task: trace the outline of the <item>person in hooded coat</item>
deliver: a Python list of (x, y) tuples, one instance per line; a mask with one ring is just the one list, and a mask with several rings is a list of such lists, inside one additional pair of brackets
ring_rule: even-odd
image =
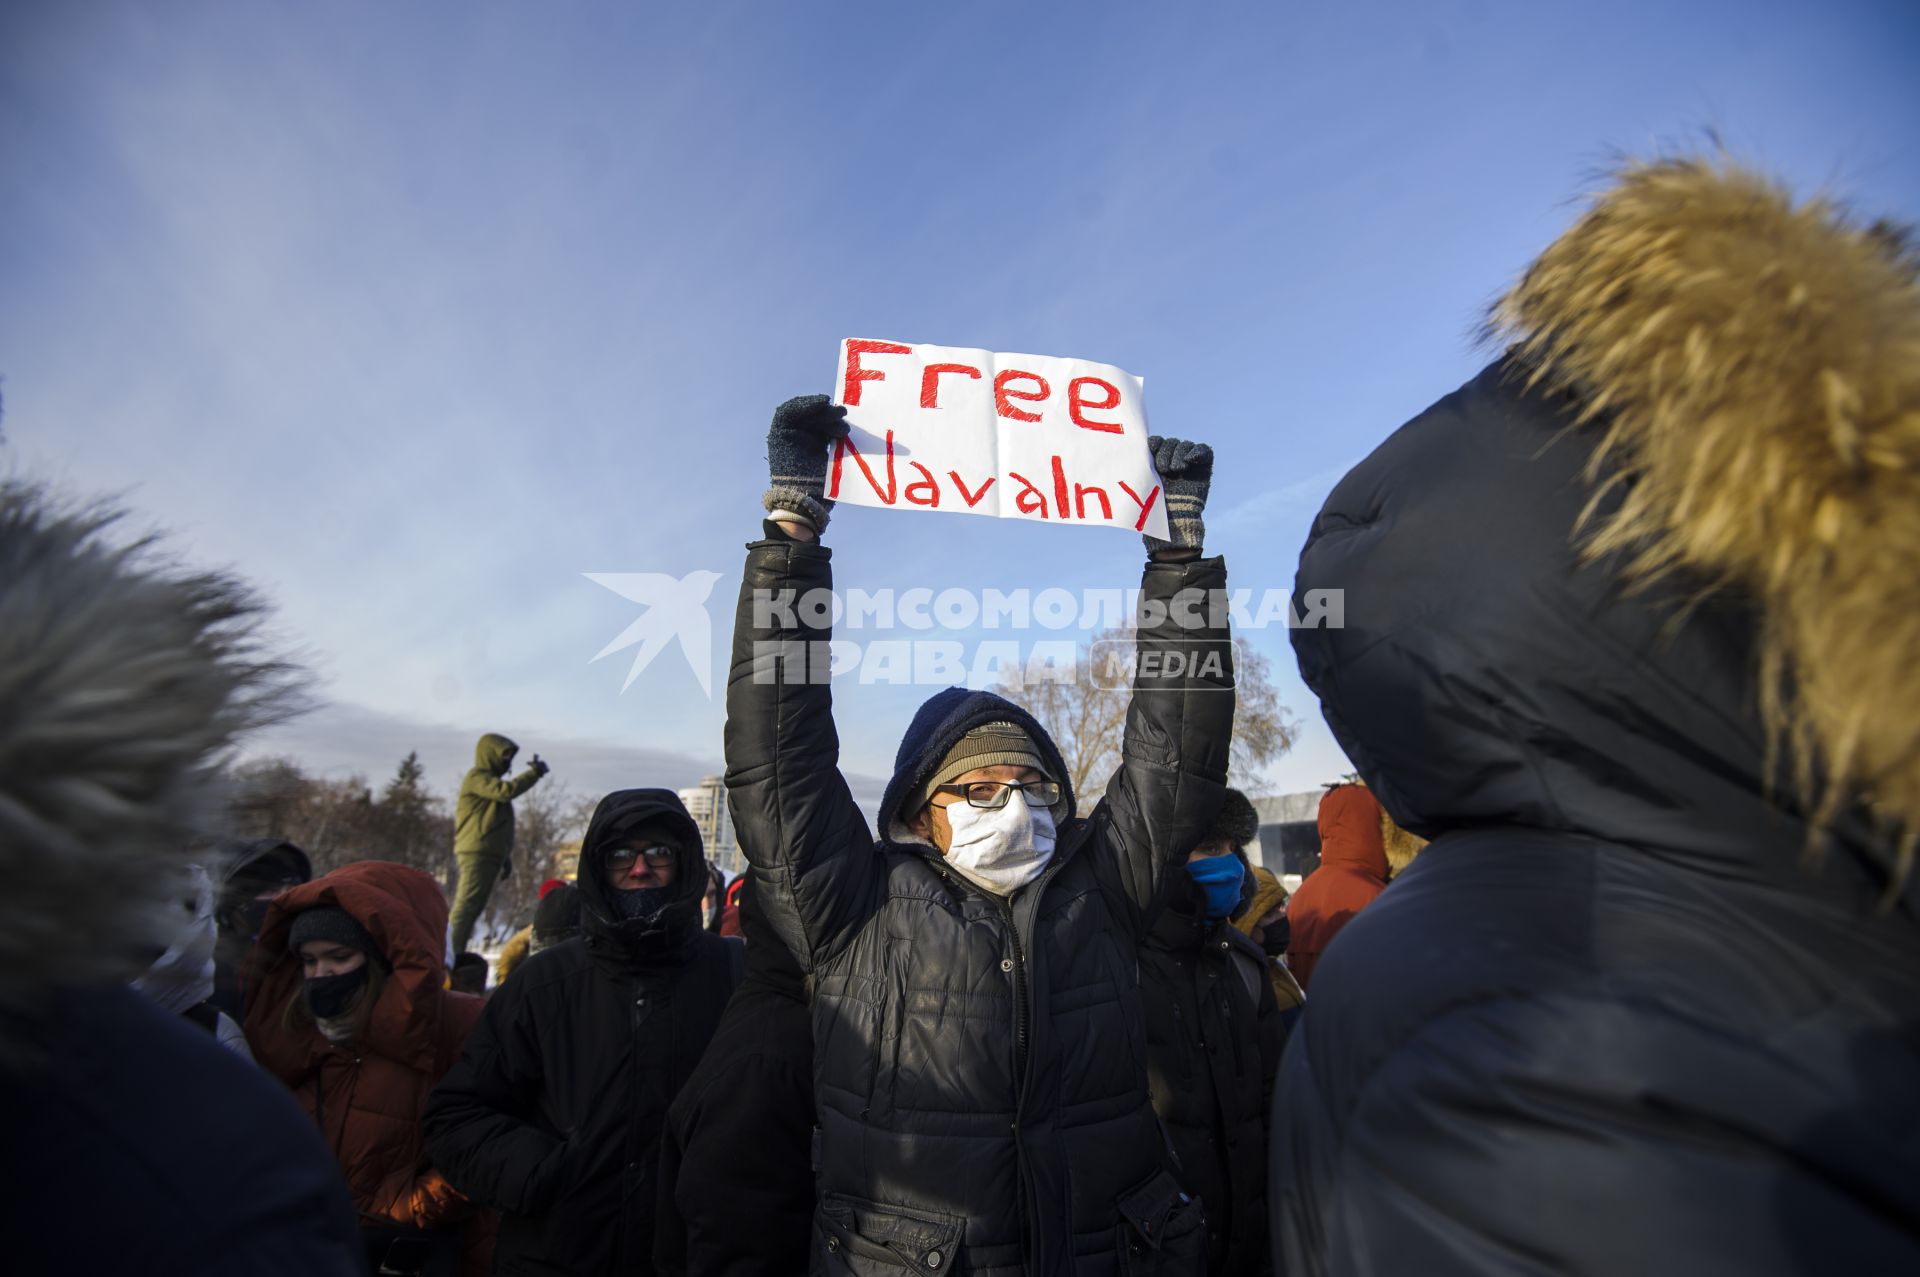
[(497, 879), (511, 871), (514, 830), (513, 802), (540, 781), (551, 769), (535, 754), (526, 769), (509, 780), (507, 776), (519, 747), (513, 740), (496, 733), (486, 733), (476, 742), (474, 766), (465, 774), (456, 801), (454, 850), (459, 877), (451, 910), (451, 950), (455, 953), (466, 951), (473, 928), (484, 911)]
[(726, 875), (719, 867), (709, 862), (706, 871), (711, 882), (702, 906), (705, 926), (707, 930), (718, 933), (722, 924), (726, 902), (728, 882)]
[(428, 1273), (483, 1272), (492, 1223), (428, 1161), (419, 1126), (431, 1089), (452, 1065), (485, 1004), (481, 998), (449, 990), (441, 946), (446, 924), (446, 900), (436, 880), (418, 869), (382, 861), (358, 861), (284, 892), (273, 900), (250, 964), (246, 1029), (258, 1063), (288, 1086), (333, 1150), (358, 1210), (370, 1260), (378, 1267), (389, 1254), (433, 1255)]
[(462, 1057), (431, 1098), (424, 1123), (428, 1152), (458, 1188), (502, 1212), (494, 1271), (500, 1274), (587, 1275), (651, 1273), (659, 1144), (665, 1112), (707, 1049), (737, 980), (742, 946), (703, 930), (699, 903), (707, 885), (699, 829), (671, 789), (638, 789), (609, 793), (598, 805), (584, 837), (577, 883), (583, 934), (531, 955), (493, 995)]
[(1912, 867), (1920, 798), (1920, 257), (1884, 226), (1864, 226), (1726, 162), (1677, 158), (1627, 165), (1497, 308), (1508, 352), (1390, 437), (1335, 486), (1302, 553), (1296, 588), (1345, 587), (1345, 628), (1292, 632), (1302, 672), (1342, 747), (1397, 822), (1434, 841), (1323, 957), (1278, 1084), (1273, 1222), (1288, 1275), (1521, 1273), (1765, 1276), (1920, 1272), (1920, 893)]
[[(561, 888), (572, 888), (564, 879), (550, 878), (541, 885), (533, 915), (528, 922), (510, 936), (498, 955), (495, 965), (495, 984), (503, 982), (515, 967), (533, 952), (533, 937), (539, 914), (539, 908), (553, 892)], [(577, 905), (574, 909), (574, 924), (577, 931)]]
[(132, 982), (134, 988), (163, 1008), (212, 1033), (221, 1045), (251, 1061), (252, 1057), (241, 1026), (212, 1002), (216, 979), (216, 932), (214, 891), (211, 879), (201, 865), (191, 865), (188, 883), (190, 890), (181, 900), (183, 920), (176, 938), (146, 972)]
[(1269, 976), (1272, 963), (1230, 920), (1252, 901), (1252, 878), (1242, 848), (1257, 838), (1259, 820), (1249, 799), (1229, 788), (1214, 826), (1187, 857), (1187, 879), (1170, 896), (1138, 951), (1151, 1100), (1177, 1158), (1180, 1184), (1206, 1206), (1208, 1272), (1215, 1277), (1257, 1277), (1270, 1271), (1266, 1211), (1268, 1117), (1273, 1083), (1287, 1035)]
[(655, 1268), (664, 1277), (785, 1277), (806, 1272), (815, 1199), (811, 1153), (814, 1120), (812, 1036), (803, 973), (755, 903), (748, 878), (736, 906), (746, 939), (745, 975), (696, 1071), (669, 1109), (660, 1149), (660, 1199), (654, 1244)]
[(1274, 874), (1263, 866), (1253, 866), (1251, 873), (1253, 892), (1251, 899), (1233, 919), (1233, 924), (1267, 955), (1269, 978), (1285, 1029), (1289, 1034), (1304, 1003), (1304, 992), (1294, 979), (1284, 959), (1291, 937), (1291, 922), (1287, 911), (1289, 896), (1284, 886)]
[(1319, 804), (1320, 863), (1294, 893), (1288, 905), (1290, 940), (1286, 964), (1303, 991), (1308, 991), (1319, 958), (1347, 924), (1378, 897), (1387, 885), (1389, 868), (1385, 850), (1382, 808), (1365, 785), (1341, 784), (1328, 789)]
[(352, 1277), (365, 1271), (351, 1203), (327, 1149), (280, 1084), (217, 1043), (215, 1036), (128, 987), (180, 935), (183, 899), (197, 894), (190, 866), (201, 863), (221, 811), (220, 760), (288, 707), (287, 670), (257, 643), (261, 608), (235, 580), (181, 568), (119, 533), (112, 508), (67, 501), (34, 484), (0, 479), (0, 944), (0, 1264), (15, 1274), (141, 1273), (142, 1277)]
[(249, 841), (227, 841), (215, 913), (216, 929), (214, 992), (209, 1000), (222, 1013), (237, 1022), (245, 1012), (242, 982), (248, 959), (263, 924), (270, 900), (281, 891), (312, 879), (311, 861), (301, 849), (285, 839), (268, 837)]
[(499, 964), (499, 982), (503, 981), (529, 957), (581, 934), (582, 918), (581, 895), (573, 883), (558, 880), (550, 889), (545, 891), (536, 907), (533, 921), (524, 930), (525, 942), (512, 962), (508, 962), (508, 953), (503, 952)]
[(1225, 609), (1206, 607), (1208, 592), (1225, 590), (1224, 561), (1201, 557), (1201, 513), (1213, 458), (1206, 446), (1154, 438), (1174, 541), (1150, 543), (1142, 590), (1139, 663), (1120, 764), (1088, 817), (1077, 817), (1066, 762), (1030, 713), (997, 695), (951, 687), (923, 703), (903, 736), (879, 811), (878, 840), (840, 772), (826, 657), (832, 629), (816, 609), (779, 604), (831, 591), (830, 551), (815, 542), (826, 521), (825, 471), (830, 442), (846, 432), (845, 409), (809, 395), (778, 408), (767, 440), (773, 481), (763, 539), (749, 545), (738, 606), (725, 728), (726, 780), (736, 832), (768, 919), (810, 979), (820, 1157), (811, 1270), (817, 1273), (1024, 1275), (1204, 1272), (1202, 1210), (1179, 1188), (1148, 1092), (1135, 954), (1156, 902), (1212, 823), (1224, 790), (1234, 702)]

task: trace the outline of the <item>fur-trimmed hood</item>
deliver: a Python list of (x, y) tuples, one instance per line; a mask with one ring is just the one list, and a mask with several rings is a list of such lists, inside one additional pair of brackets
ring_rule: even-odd
[(1720, 882), (1759, 881), (1856, 911), (1901, 890), (1902, 847), (1920, 827), (1920, 594), (1920, 303), (1913, 264), (1887, 232), (1855, 229), (1826, 204), (1797, 206), (1774, 186), (1721, 164), (1680, 160), (1632, 167), (1528, 271), (1495, 316), (1513, 346), (1487, 370), (1398, 429), (1334, 487), (1302, 552), (1295, 590), (1345, 589), (1346, 626), (1292, 631), (1301, 670), (1342, 747), (1395, 821), (1419, 834), (1510, 826), (1583, 835), (1690, 867)]
[(181, 901), (194, 893), (189, 866), (203, 859), (218, 813), (218, 767), (241, 734), (289, 708), (287, 669), (262, 657), (256, 636), (261, 607), (237, 581), (222, 575), (188, 571), (164, 560), (150, 540), (115, 539), (116, 510), (65, 503), (34, 484), (0, 481), (0, 883), (0, 1014), (29, 1012), (62, 989), (104, 986), (130, 980), (174, 942), (181, 926)]
[(1723, 161), (1679, 159), (1630, 165), (1499, 303), (1493, 320), (1544, 389), (1577, 395), (1580, 421), (1600, 431), (1588, 478), (1606, 477), (1589, 509), (1587, 556), (1620, 555), (1627, 580), (1643, 583), (1673, 574), (1753, 600), (1759, 615), (1757, 693), (1769, 733), (1821, 823), (1858, 800), (1901, 829), (1907, 858), (1920, 834), (1920, 397), (1920, 256), (1887, 224), (1857, 225), (1824, 199), (1798, 204), (1778, 185)]
[(1381, 828), (1383, 849), (1388, 866), (1388, 876), (1390, 880), (1406, 870), (1430, 841), (1415, 834), (1396, 823), (1390, 814), (1383, 809), (1381, 813)]

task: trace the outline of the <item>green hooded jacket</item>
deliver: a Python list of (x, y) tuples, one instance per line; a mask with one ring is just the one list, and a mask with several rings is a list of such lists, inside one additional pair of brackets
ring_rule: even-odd
[(488, 732), (476, 744), (475, 765), (464, 777), (456, 803), (455, 855), (470, 853), (504, 858), (511, 852), (514, 834), (512, 801), (536, 784), (543, 773), (529, 768), (510, 780), (505, 778), (518, 745), (502, 735)]

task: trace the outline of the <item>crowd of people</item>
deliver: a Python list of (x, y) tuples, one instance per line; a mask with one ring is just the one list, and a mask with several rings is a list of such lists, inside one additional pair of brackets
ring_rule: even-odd
[(1205, 544), (1213, 451), (1202, 441), (1152, 438), (1170, 536), (1147, 538), (1136, 643), (1190, 659), (1139, 662), (1117, 770), (1088, 802), (1046, 724), (992, 691), (936, 692), (905, 729), (873, 824), (840, 774), (827, 615), (754, 603), (833, 587), (825, 464), (847, 411), (817, 394), (782, 403), (769, 428), (765, 520), (745, 555), (725, 711), (726, 789), (747, 872), (730, 883), (672, 789), (631, 787), (599, 800), (570, 880), (552, 879), (491, 970), (467, 946), (513, 850), (513, 802), (548, 772), (501, 734), (483, 735), (458, 799), (452, 899), (433, 875), (370, 855), (322, 874), (290, 842), (219, 840), (219, 761), (287, 704), (286, 668), (264, 649), (246, 590), (115, 541), (108, 516), (17, 480), (0, 487), (1, 1076), (6, 1266), (17, 1272), (270, 1273), (1298, 1277), (1377, 1273), (1857, 1273), (1920, 1271), (1920, 893), (1912, 873), (1920, 804), (1920, 258), (1886, 225), (1860, 226), (1719, 162), (1631, 165), (1499, 305), (1496, 362), (1390, 437), (1333, 489), (1301, 553), (1297, 589), (1344, 588), (1346, 626), (1294, 632), (1302, 674), (1358, 774), (1320, 799), (1320, 864), (1292, 894), (1261, 860), (1256, 806), (1227, 782), (1235, 703), (1225, 561)]

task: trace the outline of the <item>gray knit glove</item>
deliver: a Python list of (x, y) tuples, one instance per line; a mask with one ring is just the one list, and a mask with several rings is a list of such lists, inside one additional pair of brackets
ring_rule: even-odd
[(769, 513), (800, 516), (811, 524), (816, 534), (825, 531), (834, 502), (824, 497), (830, 443), (848, 434), (845, 406), (832, 404), (828, 396), (819, 394), (791, 398), (776, 409), (767, 436), (767, 454), (771, 484), (762, 501)]
[(1171, 540), (1164, 541), (1149, 535), (1143, 537), (1149, 552), (1180, 548), (1201, 549), (1204, 537), (1203, 509), (1210, 485), (1214, 459), (1210, 445), (1151, 435), (1147, 443), (1162, 484)]

